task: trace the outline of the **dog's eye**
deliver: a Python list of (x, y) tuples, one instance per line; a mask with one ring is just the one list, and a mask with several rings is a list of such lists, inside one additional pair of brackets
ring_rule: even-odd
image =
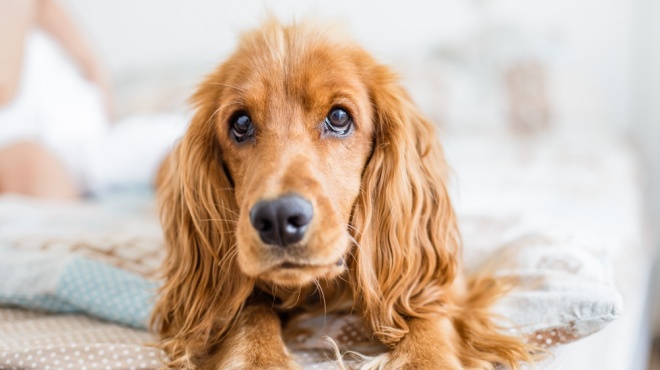
[(352, 121), (350, 116), (344, 109), (340, 108), (333, 108), (326, 117), (325, 122), (325, 127), (331, 131), (336, 134), (342, 135), (346, 135), (349, 131), (351, 127)]
[(231, 123), (231, 130), (234, 137), (236, 141), (241, 142), (248, 138), (252, 136), (254, 131), (252, 122), (250, 118), (247, 114), (243, 113), (239, 113), (234, 115), (230, 121)]

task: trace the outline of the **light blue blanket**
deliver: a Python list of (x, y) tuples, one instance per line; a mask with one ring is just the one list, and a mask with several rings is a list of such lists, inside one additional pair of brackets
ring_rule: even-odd
[(43, 252), (25, 251), (4, 246), (0, 248), (0, 305), (12, 305), (24, 308), (42, 310), (59, 313), (85, 313), (106, 320), (138, 328), (146, 328), (159, 283), (150, 281), (139, 275), (115, 267), (103, 262), (90, 259), (73, 254), (64, 254), (53, 252)]

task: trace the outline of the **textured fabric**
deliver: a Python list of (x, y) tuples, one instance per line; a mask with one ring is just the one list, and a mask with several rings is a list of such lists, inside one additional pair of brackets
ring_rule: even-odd
[(105, 263), (78, 256), (56, 253), (22, 252), (5, 248), (0, 250), (0, 271), (3, 271), (0, 282), (0, 304), (60, 313), (70, 313), (81, 312), (107, 320), (134, 327), (145, 328), (151, 311), (158, 284), (128, 271), (117, 268)]
[(57, 295), (74, 306), (81, 311), (100, 318), (134, 327), (145, 328), (147, 324), (153, 305), (153, 299), (159, 284), (155, 282), (151, 282), (138, 275), (95, 261), (83, 258), (76, 258), (66, 267), (57, 290)]
[[(621, 297), (610, 283), (611, 273), (602, 259), (595, 258), (590, 252), (573, 245), (567, 240), (554, 241), (548, 237), (528, 236), (498, 249), (481, 271), (489, 270), (492, 275), (516, 279), (517, 288), (500, 302), (496, 310), (507, 320), (501, 324), (509, 327), (511, 331), (528, 337), (532, 342), (544, 346), (550, 346), (575, 340), (597, 332), (619, 316), (622, 310)], [(68, 259), (52, 252), (42, 254), (32, 251), (27, 252), (30, 258), (22, 257), (21, 253), (14, 251), (4, 255), (3, 262), (7, 276), (5, 281), (15, 285), (23, 279), (23, 283), (16, 287), (4, 283), (0, 284), (0, 303), (12, 304), (27, 308), (40, 309), (56, 312), (81, 312), (110, 321), (141, 328), (145, 327), (155, 296), (158, 284), (126, 270), (119, 269), (102, 262), (76, 256)], [(311, 341), (298, 341), (301, 349), (330, 349), (325, 341), (320, 343), (310, 335)], [(340, 344), (342, 348), (353, 349), (362, 341), (353, 337)], [(355, 320), (334, 319), (337, 335), (344, 325), (350, 326)], [(31, 286), (45, 285), (56, 280), (56, 285), (51, 284), (50, 290), (33, 292), (30, 296)], [(55, 268), (44, 262), (59, 260), (67, 262), (64, 266)], [(130, 249), (132, 245), (125, 245), (117, 249)], [(23, 291), (16, 292), (21, 286), (26, 286)], [(307, 327), (314, 333), (312, 324)], [(23, 270), (23, 275), (15, 275)]]
[(556, 365), (549, 364), (547, 368), (575, 370), (590, 369), (613, 370), (643, 369), (644, 357), (640, 357), (640, 349), (647, 345), (644, 329), (648, 328), (646, 307), (653, 251), (645, 239), (641, 189), (644, 173), (640, 171), (634, 149), (627, 142), (596, 134), (592, 130), (587, 137), (574, 133), (564, 136), (513, 136), (489, 134), (480, 135), (448, 136), (445, 145), (448, 161), (454, 170), (452, 196), (459, 218), (464, 244), (464, 261), (469, 271), (478, 271), (488, 257), (499, 253), (499, 249), (531, 235), (547, 236), (556, 246), (564, 246), (587, 253), (601, 263), (610, 280), (610, 285), (621, 295), (624, 307), (622, 315), (600, 332), (575, 342), (554, 349)]
[(23, 251), (73, 253), (99, 261), (103, 261), (120, 268), (146, 276), (153, 276), (161, 261), (164, 254), (164, 249), (161, 231), (154, 209), (151, 192), (137, 191), (132, 193), (109, 194), (101, 199), (77, 203), (37, 200), (31, 198), (8, 195), (0, 196), (0, 246), (7, 246)]
[(74, 257), (70, 255), (54, 253), (48, 254), (30, 251), (23, 251), (7, 247), (0, 247), (0, 304), (9, 305), (15, 305), (25, 308), (65, 313), (70, 312), (76, 312), (75, 306), (55, 294), (59, 278), (63, 274), (66, 267)]
[(515, 283), (515, 288), (499, 301), (495, 308), (495, 312), (508, 319), (500, 325), (510, 328), (511, 332), (529, 336), (529, 341), (542, 347), (550, 347), (560, 343), (568, 343), (599, 331), (623, 314), (623, 299), (611, 282), (611, 272), (607, 263), (597, 256), (574, 245), (568, 240), (554, 240), (550, 237), (538, 235), (530, 235), (515, 241), (499, 249), (495, 257), (488, 261), (490, 265), (482, 270), (491, 272), (493, 276), (509, 279)]
[(144, 345), (154, 340), (148, 333), (113, 324), (103, 322), (80, 315), (51, 315), (37, 312), (6, 308), (0, 308), (0, 369), (77, 369), (155, 369), (160, 367), (159, 350)]
[[(452, 138), (447, 144), (447, 157), (454, 166), (459, 191), (454, 195), (465, 246), (464, 257), (468, 272), (491, 268), (504, 276), (518, 276), (519, 290), (500, 303), (514, 307), (504, 315), (528, 330), (547, 329), (530, 338), (552, 345), (575, 339), (602, 327), (620, 314), (621, 300), (616, 288), (620, 288), (626, 308), (623, 316), (603, 330), (604, 337), (599, 333), (573, 343), (552, 348), (556, 355), (537, 365), (537, 369), (625, 369), (618, 360), (611, 364), (608, 356), (585, 356), (575, 350), (591, 343), (602, 349), (621, 342), (613, 340), (603, 342), (602, 338), (630, 337), (634, 329), (619, 323), (630, 325), (631, 316), (626, 312), (637, 302), (631, 294), (642, 279), (644, 250), (641, 243), (639, 207), (633, 162), (621, 147), (604, 142), (598, 147), (585, 148), (578, 142), (499, 139)], [(108, 204), (63, 205), (16, 198), (0, 198), (0, 241), (30, 251), (72, 251), (147, 276), (162, 258), (162, 243), (153, 210), (148, 204), (115, 200)], [(77, 315), (50, 315), (6, 308), (0, 310), (0, 370), (4, 352), (10, 361), (27, 359), (26, 354), (51, 345), (58, 350), (69, 345), (105, 346), (109, 343), (129, 345), (140, 344), (154, 340), (147, 333)], [(286, 330), (287, 343), (300, 363), (308, 369), (336, 368), (334, 347), (323, 336), (332, 337), (341, 350), (353, 348), (366, 352), (379, 350), (368, 341), (363, 325), (355, 317), (341, 318), (312, 318)], [(99, 358), (95, 355), (72, 367), (92, 366)], [(558, 321), (568, 331), (558, 331)]]

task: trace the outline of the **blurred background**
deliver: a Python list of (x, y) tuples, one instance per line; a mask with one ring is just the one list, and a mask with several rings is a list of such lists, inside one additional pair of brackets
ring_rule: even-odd
[[(626, 349), (615, 361), (617, 369), (660, 369), (660, 340), (651, 352), (654, 334), (660, 335), (660, 286), (654, 284), (659, 274), (651, 271), (658, 247), (658, 221), (660, 220), (660, 2), (655, 0), (555, 0), (556, 1), (470, 0), (470, 1), (407, 0), (402, 2), (335, 0), (335, 1), (280, 0), (281, 1), (141, 0), (61, 0), (60, 2), (86, 34), (109, 72), (116, 121), (142, 115), (169, 114), (185, 117), (191, 113), (185, 101), (203, 75), (209, 73), (234, 47), (240, 31), (257, 25), (269, 10), (284, 21), (310, 16), (321, 20), (344, 23), (354, 38), (400, 74), (423, 111), (449, 136), (514, 137), (518, 141), (535, 144), (546, 137), (561, 137), (561, 143), (592, 148), (603, 142), (625, 152), (632, 159), (631, 170), (620, 174), (633, 174), (634, 190), (624, 189), (635, 196), (640, 213), (637, 225), (644, 245), (639, 258), (627, 267), (639, 273), (632, 285), (635, 298), (626, 301), (626, 315), (631, 317), (617, 333), (625, 333)], [(595, 344), (583, 355), (588, 357), (601, 357), (603, 348)], [(625, 336), (614, 333), (601, 341), (616, 341)]]
[[(649, 209), (660, 209), (660, 198), (652, 191), (660, 166), (660, 6), (653, 0), (617, 0), (543, 1), (489, 0), (451, 1), (412, 0), (384, 5), (375, 1), (246, 1), (242, 2), (154, 0), (139, 1), (62, 0), (93, 41), (112, 74), (117, 113), (120, 117), (142, 110), (182, 110), (194, 83), (232, 50), (240, 31), (256, 25), (268, 10), (286, 20), (309, 15), (325, 20), (343, 22), (358, 41), (384, 61), (396, 66), (405, 79), (422, 86), (411, 91), (425, 111), (448, 130), (498, 130), (505, 128), (522, 131), (549, 130), (570, 133), (581, 131), (594, 135), (605, 133), (624, 138), (637, 148), (646, 168), (643, 183), (651, 196)], [(158, 92), (160, 86), (160, 94), (143, 91), (150, 88)]]

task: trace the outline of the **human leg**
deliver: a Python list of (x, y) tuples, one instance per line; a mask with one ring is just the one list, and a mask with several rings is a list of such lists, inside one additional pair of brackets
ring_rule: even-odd
[(0, 0), (0, 50), (3, 50), (0, 54), (0, 106), (9, 102), (16, 94), (20, 81), (26, 37), (27, 34), (34, 24), (36, 19), (37, 0)]
[(55, 199), (73, 199), (78, 197), (78, 191), (72, 180), (71, 176), (62, 163), (57, 160), (48, 150), (38, 143), (25, 141), (16, 143), (0, 148), (0, 193), (14, 193), (31, 196)]

